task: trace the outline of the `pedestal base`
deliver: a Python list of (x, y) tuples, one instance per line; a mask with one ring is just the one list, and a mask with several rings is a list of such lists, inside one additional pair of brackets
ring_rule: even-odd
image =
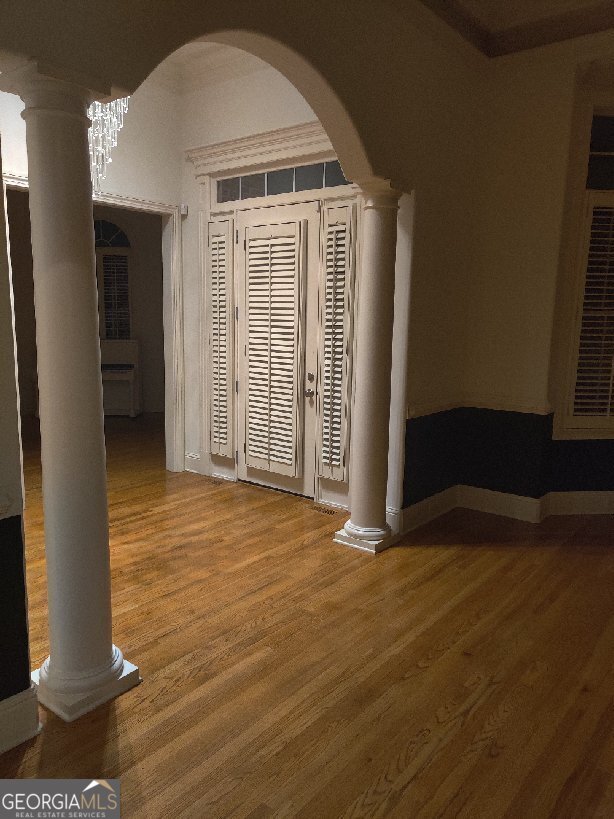
[(400, 539), (401, 534), (393, 534), (389, 528), (380, 530), (370, 529), (363, 529), (354, 525), (349, 520), (344, 528), (336, 532), (333, 540), (338, 543), (365, 551), (369, 553), (374, 554), (381, 552), (393, 545)]
[(65, 721), (70, 722), (91, 711), (100, 705), (124, 693), (141, 682), (139, 671), (137, 667), (124, 659), (120, 676), (89, 692), (76, 694), (51, 691), (45, 684), (40, 684), (40, 668), (31, 673), (32, 682), (37, 687), (38, 701)]

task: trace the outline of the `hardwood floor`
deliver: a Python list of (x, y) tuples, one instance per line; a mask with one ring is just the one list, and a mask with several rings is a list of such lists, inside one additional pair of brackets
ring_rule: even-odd
[[(324, 513), (307, 500), (263, 489), (164, 471), (161, 429), (152, 419), (114, 420), (108, 428), (110, 505), (115, 641), (141, 669), (142, 685), (69, 726), (41, 708), (44, 731), (39, 737), (0, 758), (0, 777), (121, 777), (123, 817), (155, 817), (412, 817), (612, 817), (614, 813), (614, 518), (549, 518), (540, 527), (459, 510), (409, 535), (401, 545), (375, 558), (332, 543), (331, 535), (345, 515)], [(26, 452), (27, 560), (33, 666), (47, 655), (43, 538), (36, 440)]]

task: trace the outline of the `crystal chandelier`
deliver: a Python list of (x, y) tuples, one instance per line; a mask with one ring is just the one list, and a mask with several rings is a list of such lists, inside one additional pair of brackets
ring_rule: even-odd
[(129, 97), (123, 97), (108, 103), (93, 102), (88, 109), (88, 115), (92, 123), (88, 133), (90, 157), (90, 165), (93, 189), (94, 193), (100, 193), (100, 183), (106, 176), (107, 166), (111, 161), (111, 151), (117, 144), (118, 134), (124, 123), (124, 116), (128, 109)]

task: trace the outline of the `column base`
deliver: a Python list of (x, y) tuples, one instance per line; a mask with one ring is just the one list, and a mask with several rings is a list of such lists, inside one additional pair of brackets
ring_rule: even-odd
[(362, 550), (372, 554), (381, 552), (393, 545), (401, 538), (401, 534), (393, 534), (390, 527), (382, 528), (374, 528), (360, 527), (354, 524), (350, 520), (345, 525), (343, 529), (336, 532), (333, 540), (338, 543)]
[(38, 735), (42, 727), (39, 721), (37, 696), (35, 687), (31, 685), (29, 689), (14, 695), (0, 702), (0, 754)]
[(56, 691), (49, 688), (45, 682), (41, 682), (41, 669), (34, 670), (31, 675), (32, 681), (37, 690), (39, 702), (66, 722), (70, 722), (91, 711), (112, 699), (122, 694), (139, 684), (141, 680), (138, 667), (124, 659), (119, 675), (98, 686), (87, 692), (78, 692)]

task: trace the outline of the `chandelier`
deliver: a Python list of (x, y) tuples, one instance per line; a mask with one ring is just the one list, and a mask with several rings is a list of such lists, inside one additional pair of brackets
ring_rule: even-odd
[(111, 161), (111, 150), (117, 145), (118, 135), (124, 123), (124, 116), (128, 109), (129, 97), (123, 97), (108, 103), (103, 103), (95, 101), (89, 106), (88, 113), (91, 123), (88, 134), (90, 157), (90, 168), (94, 193), (100, 193), (101, 182), (105, 179), (108, 165)]

